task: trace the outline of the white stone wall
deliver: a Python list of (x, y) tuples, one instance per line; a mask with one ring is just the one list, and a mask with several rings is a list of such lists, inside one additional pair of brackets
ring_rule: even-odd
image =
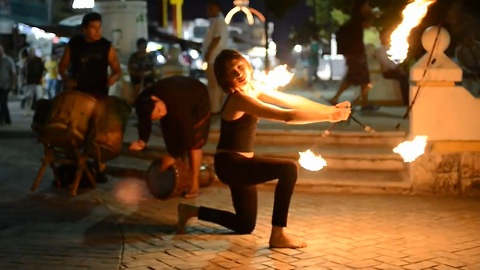
[[(410, 134), (412, 138), (418, 135), (424, 135), (428, 136), (428, 141), (480, 141), (480, 123), (479, 119), (480, 113), (480, 99), (475, 98), (469, 91), (459, 86), (445, 87), (425, 86), (420, 88), (420, 92), (414, 105), (411, 110), (410, 127)], [(413, 98), (418, 90), (417, 86), (410, 87), (410, 97)]]
[(428, 152), (420, 157), (412, 164), (411, 171), (413, 181), (412, 186), (414, 191), (418, 192), (458, 194), (478, 194), (480, 191), (480, 152), (466, 152), (440, 153)]

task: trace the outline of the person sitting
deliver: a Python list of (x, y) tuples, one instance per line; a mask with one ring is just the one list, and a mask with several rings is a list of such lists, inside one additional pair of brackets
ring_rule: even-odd
[(463, 73), (463, 86), (470, 91), (473, 95), (480, 95), (480, 90), (479, 86), (480, 82), (480, 41), (475, 40), (475, 35), (472, 31), (464, 35), (460, 43), (455, 50), (455, 55), (459, 65), (462, 69)]
[(180, 75), (184, 75), (188, 74), (188, 67), (181, 63), (180, 59), (182, 55), (182, 51), (180, 47), (175, 45), (173, 45), (168, 48), (166, 63), (160, 67), (162, 78), (166, 78), (171, 76)]
[(200, 220), (212, 222), (223, 226), (239, 234), (247, 234), (252, 232), (256, 226), (257, 208), (257, 189), (256, 185), (278, 179), (275, 190), (272, 220), (272, 229), (269, 244), (271, 248), (298, 248), (305, 247), (306, 243), (302, 240), (293, 238), (285, 233), (290, 202), (297, 179), (298, 167), (294, 161), (281, 159), (255, 156), (253, 152), (257, 123), (260, 118), (292, 124), (305, 124), (319, 122), (336, 122), (346, 120), (350, 114), (350, 102), (344, 102), (331, 107), (311, 101), (303, 97), (269, 90), (265, 86), (252, 81), (253, 71), (252, 65), (238, 52), (231, 50), (222, 50), (214, 62), (214, 71), (218, 82), (222, 89), (227, 95), (226, 99), (221, 110), (221, 123), (220, 136), (214, 158), (214, 165), (215, 171), (220, 180), (229, 187), (235, 212), (231, 212), (208, 207), (185, 204), (178, 204), (178, 214), (177, 233), (184, 233), (187, 222), (195, 216)]
[(382, 30), (380, 33), (380, 38), (381, 44), (375, 51), (375, 57), (379, 63), (381, 68), (382, 76), (386, 79), (391, 79), (399, 81), (403, 104), (407, 106), (409, 105), (409, 74), (402, 69), (401, 65), (396, 63), (390, 59), (387, 53), (390, 47), (390, 37), (391, 31), (387, 30)]
[(133, 151), (139, 151), (145, 149), (150, 137), (152, 120), (160, 120), (160, 125), (168, 154), (162, 157), (162, 166), (161, 171), (164, 171), (174, 163), (176, 159), (181, 158), (187, 151), (189, 155), (190, 166), (192, 178), (190, 191), (184, 196), (188, 198), (199, 196), (199, 183), (200, 169), (202, 158), (202, 148), (207, 142), (210, 125), (210, 101), (207, 88), (203, 83), (196, 79), (183, 76), (173, 76), (161, 79), (149, 87), (145, 88), (136, 99), (135, 105), (138, 121), (138, 133), (139, 139), (131, 143), (129, 149)]
[(139, 38), (136, 43), (137, 51), (131, 54), (128, 63), (128, 70), (130, 77), (131, 83), (134, 89), (135, 93), (135, 98), (138, 94), (143, 88), (147, 87), (155, 82), (155, 78), (154, 69), (156, 65), (156, 60), (152, 54), (147, 53), (147, 40), (144, 38)]

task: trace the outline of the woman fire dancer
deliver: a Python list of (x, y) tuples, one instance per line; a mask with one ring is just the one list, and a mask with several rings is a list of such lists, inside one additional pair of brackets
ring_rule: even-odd
[(276, 91), (259, 90), (260, 85), (252, 80), (253, 69), (250, 63), (238, 52), (231, 50), (224, 50), (215, 58), (214, 69), (217, 80), (222, 89), (227, 95), (221, 113), (221, 128), (219, 140), (214, 158), (215, 170), (220, 180), (229, 186), (235, 213), (206, 207), (183, 204), (178, 204), (178, 218), (177, 231), (183, 234), (187, 221), (193, 217), (221, 225), (239, 234), (247, 234), (252, 232), (256, 224), (257, 208), (257, 193), (256, 184), (278, 179), (275, 192), (272, 220), (272, 228), (269, 244), (271, 248), (299, 248), (307, 246), (304, 241), (287, 235), (284, 230), (287, 225), (287, 219), (290, 201), (292, 196), (297, 177), (298, 168), (296, 162), (274, 158), (254, 157), (253, 149), (257, 123), (259, 118), (285, 122), (289, 124), (304, 124), (327, 121), (334, 122), (346, 120), (350, 113), (350, 102), (344, 102), (331, 107), (311, 101), (305, 98)]

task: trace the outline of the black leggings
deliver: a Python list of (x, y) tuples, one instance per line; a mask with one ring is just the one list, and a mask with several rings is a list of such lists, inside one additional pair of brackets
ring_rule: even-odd
[(229, 186), (235, 213), (206, 207), (200, 207), (198, 218), (201, 220), (212, 222), (223, 226), (240, 234), (250, 234), (254, 229), (256, 224), (257, 210), (257, 193), (256, 184), (278, 179), (278, 182), (275, 189), (272, 222), (272, 226), (286, 227), (289, 207), (292, 195), (297, 178), (298, 171), (298, 167), (296, 163), (290, 160), (258, 157), (248, 158), (236, 153), (219, 153), (214, 156), (215, 171), (220, 180)]

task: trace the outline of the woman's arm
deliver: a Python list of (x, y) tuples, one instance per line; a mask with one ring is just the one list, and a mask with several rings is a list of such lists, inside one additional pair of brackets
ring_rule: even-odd
[(228, 104), (229, 110), (240, 111), (262, 118), (275, 121), (281, 121), (290, 124), (306, 124), (329, 121), (330, 122), (336, 122), (346, 120), (350, 113), (350, 108), (337, 107), (333, 106), (320, 106), (316, 108), (299, 108), (289, 109), (281, 108), (275, 105), (266, 103), (254, 97), (239, 94), (233, 96)]
[(262, 101), (268, 103), (276, 105), (281, 107), (295, 109), (301, 108), (305, 109), (318, 110), (329, 108), (329, 106), (315, 102), (301, 96), (289, 94), (274, 90), (267, 90), (263, 89), (259, 91), (258, 98)]

